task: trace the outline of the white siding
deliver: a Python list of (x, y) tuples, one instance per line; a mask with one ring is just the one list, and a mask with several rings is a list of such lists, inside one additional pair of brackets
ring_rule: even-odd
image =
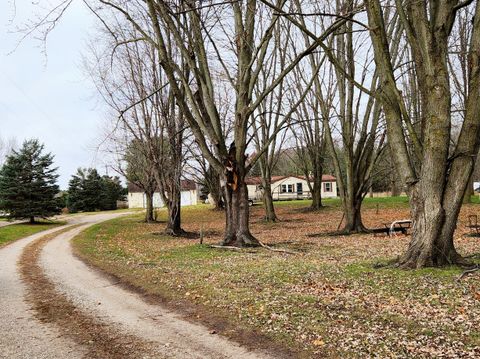
[[(330, 198), (337, 197), (337, 185), (336, 181), (331, 181), (333, 182), (327, 181), (323, 182), (322, 183), (322, 187), (321, 192), (322, 198)], [(324, 184), (329, 183), (330, 185), (330, 191), (326, 191), (325, 189), (326, 185)]]
[[(272, 183), (271, 187), (272, 191), (272, 196), (274, 200), (291, 199), (296, 199), (311, 198), (310, 189), (306, 180), (301, 178), (291, 176)], [(337, 197), (337, 186), (336, 181), (326, 181), (322, 183), (321, 192), (322, 198), (330, 198)], [(257, 185), (247, 185), (248, 193), (249, 198), (255, 200), (262, 200), (262, 192)], [(328, 191), (325, 189), (331, 189)], [(312, 187), (313, 183), (311, 183)], [(328, 185), (324, 184), (328, 183)]]
[(144, 193), (134, 192), (132, 193), (128, 193), (128, 207), (131, 208), (145, 208), (144, 203)]
[(276, 182), (272, 183), (272, 195), (274, 200), (305, 198), (311, 197), (309, 191), (310, 191), (308, 185), (307, 181), (303, 179), (294, 177), (287, 177), (283, 179)]
[(262, 190), (259, 189), (259, 185), (247, 185), (248, 194), (248, 198), (250, 199), (257, 200), (261, 200), (263, 195), (263, 194)]
[[(128, 204), (129, 208), (146, 208), (146, 197), (144, 193), (137, 192), (133, 192), (128, 194)], [(197, 196), (197, 190), (188, 190), (186, 191), (181, 191), (181, 206), (195, 205), (198, 203)], [(154, 207), (159, 208), (165, 206), (161, 198), (160, 193), (156, 192), (153, 197), (153, 201)]]
[(195, 205), (197, 204), (197, 191), (195, 190), (190, 190), (188, 191), (182, 191), (181, 194), (181, 204), (182, 206)]

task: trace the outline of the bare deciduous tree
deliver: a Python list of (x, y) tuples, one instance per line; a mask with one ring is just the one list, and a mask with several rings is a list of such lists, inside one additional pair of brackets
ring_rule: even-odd
[[(429, 266), (438, 266), (464, 262), (454, 247), (453, 235), (465, 190), (472, 173), (480, 142), (480, 104), (478, 97), (480, 86), (480, 3), (476, 1), (395, 1), (395, 7), (406, 35), (406, 42), (412, 54), (412, 62), (417, 76), (418, 92), (421, 99), (420, 126), (415, 127), (405, 105), (405, 94), (400, 90), (391, 56), (391, 42), (386, 30), (384, 8), (379, 0), (366, 0), (366, 5), (371, 38), (373, 43), (376, 66), (382, 86), (379, 96), (386, 116), (388, 138), (397, 171), (402, 177), (408, 189), (414, 226), (412, 240), (407, 251), (401, 258), (399, 264), (404, 267), (415, 268)], [(448, 65), (449, 41), (458, 11), (463, 7), (471, 5), (475, 7), (467, 53), (468, 63), (468, 93), (465, 103), (465, 115), (455, 146), (451, 150), (452, 132), (452, 95), (450, 70)], [(414, 150), (409, 151), (409, 142)]]
[[(151, 0), (134, 4), (124, 1), (101, 1), (102, 4), (124, 16), (140, 34), (141, 38), (153, 45), (158, 51), (159, 62), (165, 72), (180, 111), (188, 123), (204, 156), (217, 171), (225, 175), (226, 229), (223, 243), (227, 245), (254, 246), (259, 244), (250, 232), (248, 200), (245, 178), (250, 169), (263, 153), (263, 149), (247, 163), (248, 127), (252, 115), (267, 95), (279, 85), (287, 74), (306, 56), (316, 49), (324, 39), (346, 22), (351, 13), (333, 22), (320, 36), (281, 71), (261, 94), (254, 94), (254, 88), (265, 59), (271, 50), (271, 41), (275, 23), (280, 19), (270, 8), (263, 11), (261, 21), (269, 23), (265, 32), (259, 34), (258, 27), (259, 2), (254, 0), (208, 5), (194, 1), (167, 2)], [(233, 142), (229, 145), (222, 131), (221, 121), (215, 101), (214, 83), (212, 74), (216, 67), (223, 69), (234, 90), (235, 99)], [(168, 50), (170, 38), (179, 53), (186, 72), (178, 66), (178, 58), (172, 57)], [(278, 0), (277, 6), (283, 7), (284, 1)], [(213, 143), (215, 151), (208, 145)], [(281, 121), (279, 129), (285, 124)]]

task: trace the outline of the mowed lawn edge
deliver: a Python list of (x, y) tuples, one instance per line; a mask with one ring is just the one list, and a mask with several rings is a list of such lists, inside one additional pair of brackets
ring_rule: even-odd
[(34, 234), (66, 224), (66, 222), (60, 221), (41, 221), (35, 224), (25, 223), (20, 223), (8, 225), (9, 226), (0, 227), (0, 248), (20, 239), (30, 236)]
[[(283, 340), (279, 340), (273, 336), (262, 333), (254, 326), (240, 321), (225, 310), (211, 305), (207, 302), (198, 301), (200, 297), (185, 290), (188, 286), (180, 285), (173, 289), (160, 283), (156, 279), (151, 280), (144, 272), (136, 270), (132, 271), (130, 265), (147, 269), (155, 267), (154, 263), (150, 261), (133, 263), (129, 261), (125, 262), (125, 258), (121, 251), (96, 252), (96, 241), (106, 233), (107, 238), (121, 232), (112, 228), (118, 224), (124, 222), (142, 223), (143, 216), (136, 214), (99, 223), (83, 231), (72, 240), (73, 253), (88, 265), (110, 277), (119, 284), (142, 295), (146, 301), (161, 305), (180, 314), (184, 319), (202, 324), (209, 328), (211, 334), (219, 334), (231, 339), (252, 350), (263, 350), (274, 353), (278, 359), (295, 357), (302, 358), (310, 358), (310, 352), (302, 350), (299, 345), (287, 346)], [(201, 258), (207, 245), (197, 245), (198, 251), (194, 249), (192, 253), (192, 258)], [(233, 253), (218, 251), (219, 256), (228, 256)], [(184, 254), (174, 251), (170, 254), (172, 258)], [(159, 229), (163, 228), (164, 224), (155, 224)], [(160, 237), (157, 232), (153, 232), (154, 237)], [(161, 273), (169, 274), (168, 270)]]
[[(312, 223), (317, 217), (323, 222), (333, 216), (332, 225), (337, 225), (339, 210), (334, 205), (318, 213), (303, 214), (306, 201), (292, 202), (276, 206), (283, 222), (268, 224), (261, 221), (262, 209), (254, 207), (252, 215), (253, 231), (268, 239), (261, 238), (269, 243), (298, 251), (298, 255), (284, 255), (261, 249), (236, 252), (211, 249), (207, 244), (219, 242), (223, 226), (222, 214), (211, 211), (206, 207), (185, 208), (183, 216), (186, 229), (204, 233), (206, 245), (200, 245), (198, 239), (171, 238), (161, 235), (164, 223), (149, 225), (141, 223), (141, 215), (124, 217), (93, 226), (74, 239), (75, 253), (84, 260), (149, 295), (154, 295), (171, 304), (190, 314), (212, 316), (229, 323), (221, 333), (236, 338), (231, 326), (259, 332), (295, 352), (297, 357), (316, 355), (327, 357), (360, 357), (366, 355), (428, 356), (449, 351), (476, 355), (480, 353), (479, 310), (480, 289), (475, 277), (469, 277), (457, 284), (456, 279), (461, 272), (461, 268), (427, 269), (412, 272), (395, 269), (374, 269), (374, 264), (383, 263), (403, 252), (410, 237), (376, 238), (371, 235), (343, 237), (319, 237), (307, 240), (297, 224), (312, 219), (310, 231), (317, 232)], [(385, 209), (378, 214), (374, 200), (365, 212), (372, 217), (403, 218), (409, 211), (404, 205), (397, 206), (384, 199)], [(475, 239), (459, 236), (459, 248), (466, 254), (472, 254), (478, 247)], [(289, 230), (297, 240), (285, 239)], [(475, 204), (469, 210), (478, 210)]]

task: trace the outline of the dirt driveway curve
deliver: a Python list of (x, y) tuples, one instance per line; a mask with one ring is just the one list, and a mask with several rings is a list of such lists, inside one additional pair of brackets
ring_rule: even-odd
[(100, 214), (72, 218), (68, 225), (40, 233), (20, 240), (0, 249), (0, 326), (2, 333), (0, 337), (0, 358), (88, 358), (88, 343), (80, 343), (64, 333), (64, 329), (52, 324), (43, 323), (36, 319), (35, 312), (25, 299), (27, 289), (20, 276), (18, 262), (24, 251), (30, 245), (46, 235), (75, 224), (79, 226), (59, 234), (43, 246), (39, 259), (39, 263), (46, 277), (54, 284), (55, 290), (61, 293), (82, 312), (87, 313), (104, 328), (129, 338), (138, 338), (138, 342), (149, 343), (147, 356), (144, 345), (138, 357), (162, 358), (273, 358), (265, 353), (249, 351), (238, 344), (218, 335), (210, 333), (207, 327), (186, 321), (176, 314), (160, 306), (147, 303), (137, 294), (120, 287), (113, 282), (87, 266), (73, 255), (69, 241), (81, 231), (96, 223), (113, 218), (120, 214)]

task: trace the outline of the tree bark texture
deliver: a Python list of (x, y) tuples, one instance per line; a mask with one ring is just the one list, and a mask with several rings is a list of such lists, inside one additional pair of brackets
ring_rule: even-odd
[(153, 197), (153, 192), (145, 192), (146, 201), (146, 205), (145, 222), (148, 223), (155, 222), (154, 214)]
[(270, 178), (268, 179), (262, 178), (263, 192), (263, 199), (265, 210), (265, 220), (268, 222), (273, 222), (277, 221), (277, 218), (273, 202), (273, 198), (271, 188)]
[(362, 221), (361, 211), (361, 207), (363, 198), (352, 198), (347, 196), (345, 199), (345, 202), (343, 206), (344, 210), (344, 216), (345, 224), (341, 232), (345, 234), (360, 233), (364, 233), (368, 232)]
[(259, 242), (251, 233), (249, 227), (249, 213), (248, 194), (247, 187), (243, 179), (239, 179), (235, 188), (233, 188), (227, 184), (225, 187), (225, 210), (226, 220), (225, 235), (222, 244), (226, 246), (247, 247), (254, 247), (259, 246)]
[[(415, 132), (401, 93), (397, 87), (390, 55), (389, 42), (385, 32), (384, 14), (379, 0), (367, 0), (366, 5), (376, 64), (383, 84), (381, 97), (386, 119), (388, 137), (397, 173), (401, 174), (406, 185), (410, 198), (413, 227), (412, 239), (406, 253), (400, 258), (399, 265), (406, 268), (416, 268), (464, 263), (455, 248), (453, 236), (465, 191), (471, 177), (480, 142), (480, 105), (478, 99), (480, 87), (480, 3), (476, 2), (475, 15), (472, 21), (473, 27), (469, 52), (469, 72), (468, 81), (469, 95), (466, 101), (464, 121), (455, 147), (451, 151), (451, 100), (450, 77), (448, 63), (448, 42), (458, 8), (470, 3), (456, 1), (435, 3), (435, 16), (429, 13), (425, 2), (404, 2), (396, 0), (396, 9), (406, 33), (418, 79), (418, 87), (421, 97), (422, 131), (420, 135)], [(407, 149), (407, 134), (413, 145), (412, 154)], [(420, 169), (413, 165), (418, 160)]]
[(168, 218), (167, 225), (165, 231), (168, 234), (174, 236), (180, 236), (186, 232), (181, 228), (181, 195), (179, 186), (173, 186), (175, 187), (169, 194), (167, 209), (168, 211)]
[[(226, 225), (225, 233), (222, 245), (228, 246), (245, 247), (253, 247), (261, 245), (257, 239), (251, 234), (249, 226), (249, 211), (248, 190), (245, 181), (246, 173), (245, 166), (245, 161), (237, 162), (238, 155), (235, 144), (233, 142), (229, 151), (229, 155), (225, 158), (224, 163), (225, 168), (224, 172), (225, 184), (224, 189)], [(245, 159), (244, 154), (240, 154), (240, 159)]]
[(322, 186), (322, 169), (320, 166), (320, 169), (314, 168), (318, 170), (313, 172), (315, 172), (313, 178), (313, 185), (311, 190), (312, 192), (312, 202), (311, 209), (314, 210), (318, 210), (322, 208), (323, 207), (322, 202), (321, 190)]

